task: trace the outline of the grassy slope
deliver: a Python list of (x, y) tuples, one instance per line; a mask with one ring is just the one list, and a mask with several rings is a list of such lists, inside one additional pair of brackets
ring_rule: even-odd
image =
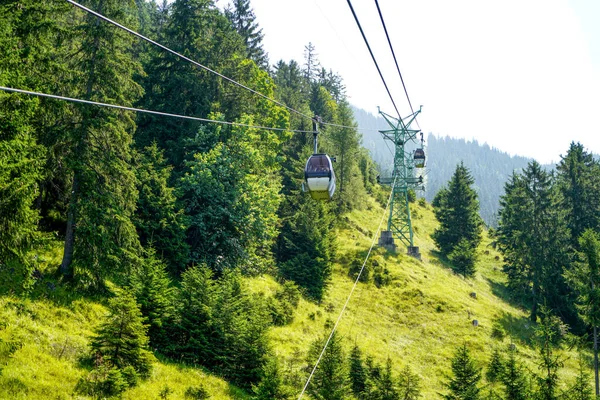
[[(449, 369), (449, 361), (456, 347), (466, 341), (477, 359), (485, 363), (494, 347), (505, 348), (511, 340), (517, 344), (518, 351), (531, 370), (535, 370), (536, 354), (528, 345), (532, 329), (525, 312), (503, 300), (503, 276), (500, 271), (500, 261), (495, 260), (496, 252), (488, 246), (490, 241), (486, 236), (481, 247), (481, 257), (475, 278), (466, 280), (455, 275), (437, 259), (430, 236), (436, 225), (430, 206), (422, 207), (414, 204), (413, 215), (417, 243), (424, 259), (421, 263), (401, 253), (394, 255), (376, 249), (370, 259), (386, 266), (392, 278), (392, 283), (382, 289), (370, 284), (359, 284), (339, 327), (348, 349), (356, 342), (367, 354), (382, 362), (392, 356), (396, 372), (408, 364), (422, 377), (424, 399), (438, 398), (437, 393), (444, 391), (442, 382)], [(94, 327), (107, 310), (100, 302), (83, 298), (70, 298), (59, 290), (40, 290), (46, 294), (25, 298), (9, 294), (0, 297), (0, 399), (58, 399), (81, 398), (73, 394), (77, 380), (87, 372), (77, 362), (85, 352)], [(303, 385), (306, 350), (314, 339), (328, 332), (339, 313), (354, 282), (347, 275), (348, 262), (355, 259), (363, 260), (384, 211), (372, 201), (367, 210), (352, 212), (337, 233), (339, 251), (333, 279), (326, 297), (320, 305), (301, 300), (295, 321), (288, 326), (273, 328), (270, 333), (272, 346), (290, 380), (298, 386)], [(203, 383), (215, 399), (249, 399), (245, 393), (200, 369), (187, 367), (172, 362), (157, 362), (151, 378), (125, 393), (124, 399), (156, 399), (165, 387), (172, 389), (168, 399), (180, 399), (187, 388)], [(272, 294), (279, 285), (270, 277), (248, 279), (253, 292)], [(39, 259), (40, 269), (55, 268), (61, 256), (55, 252)], [(576, 362), (574, 354), (564, 353), (569, 358), (562, 373), (563, 381), (571, 381)], [(501, 341), (491, 338), (491, 327), (495, 320), (499, 322), (510, 336)], [(7, 284), (7, 276), (14, 274), (5, 266), (0, 272), (0, 283)], [(479, 328), (472, 327), (472, 319), (479, 320)], [(472, 291), (478, 295), (476, 299), (469, 296)]]

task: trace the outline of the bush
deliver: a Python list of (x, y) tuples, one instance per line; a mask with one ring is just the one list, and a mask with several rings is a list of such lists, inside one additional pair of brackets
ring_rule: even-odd
[(272, 319), (274, 325), (281, 326), (291, 323), (294, 317), (294, 312), (299, 302), (300, 296), (300, 292), (297, 285), (290, 281), (284, 283), (281, 289), (277, 291), (273, 297), (269, 298), (268, 302), (268, 306)]
[(123, 376), (122, 371), (117, 368), (106, 365), (101, 365), (94, 369), (87, 375), (81, 378), (75, 387), (75, 391), (79, 393), (93, 397), (116, 396), (120, 394), (129, 387), (127, 380)]
[(503, 340), (506, 334), (504, 329), (500, 323), (496, 321), (496, 322), (493, 323), (492, 328), (491, 337), (496, 339)]
[(186, 399), (198, 400), (202, 400), (210, 398), (210, 395), (203, 385), (198, 385), (200, 386), (191, 386), (187, 388), (184, 395)]

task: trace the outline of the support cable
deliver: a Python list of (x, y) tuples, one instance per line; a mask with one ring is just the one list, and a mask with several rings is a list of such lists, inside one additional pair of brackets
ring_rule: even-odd
[[(401, 118), (400, 114), (393, 98), (379, 66), (371, 48), (357, 16), (350, 0), (346, 0), (349, 6), (363, 38), (378, 72), (392, 103), (395, 110), (399, 117)], [(66, 1), (72, 1), (68, 0)]]
[(348, 305), (360, 279), (373, 248), (386, 216), (388, 208), (391, 202), (393, 191), (392, 189), (388, 201), (379, 225), (373, 236), (372, 242), (368, 252), (360, 270), (349, 294), (343, 307), (321, 352), (305, 384), (297, 400), (303, 399), (302, 398), (330, 342), (337, 328)]
[[(183, 55), (121, 24), (72, 0), (64, 0), (88, 13), (93, 15), (135, 36), (164, 50), (209, 72), (214, 74), (227, 81), (251, 92), (273, 103), (305, 118), (312, 119), (312, 117), (286, 105), (253, 89), (206, 66)], [(325, 122), (321, 124), (335, 127), (346, 128), (353, 128), (355, 127)]]
[[(397, 59), (388, 32), (381, 10), (379, 5), (378, 0), (375, 0), (375, 2), (386, 37), (397, 69), (399, 75), (402, 83), (403, 88), (409, 104), (412, 114), (415, 113), (409, 96), (407, 90), (403, 77), (401, 73)], [(415, 117), (415, 119), (420, 131), (421, 128), (418, 122)]]
[(0, 90), (11, 92), (52, 99), (84, 104), (123, 110), (150, 114), (169, 117), (191, 120), (225, 125), (238, 126), (275, 131), (288, 131), (298, 133), (311, 133), (314, 131), (295, 130), (284, 128), (278, 128), (247, 124), (234, 122), (214, 120), (210, 119), (156, 111), (124, 106), (86, 100), (36, 92), (0, 86)]

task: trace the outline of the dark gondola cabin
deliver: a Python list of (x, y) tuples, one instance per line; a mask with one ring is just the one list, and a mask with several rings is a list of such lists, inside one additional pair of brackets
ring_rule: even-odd
[(425, 153), (423, 149), (420, 148), (415, 150), (414, 157), (414, 161), (415, 167), (419, 168), (423, 168), (425, 165)]
[(303, 185), (304, 191), (308, 191), (313, 199), (324, 200), (331, 200), (335, 191), (336, 185), (334, 172), (331, 159), (327, 154), (313, 154), (308, 160), (305, 167), (305, 181)]

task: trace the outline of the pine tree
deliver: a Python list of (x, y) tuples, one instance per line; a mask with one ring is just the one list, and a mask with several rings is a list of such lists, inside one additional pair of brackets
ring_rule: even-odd
[(567, 225), (570, 231), (572, 247), (578, 248), (578, 239), (586, 229), (595, 229), (600, 228), (600, 165), (590, 153), (586, 152), (582, 144), (572, 142), (566, 155), (561, 157), (561, 161), (557, 166), (559, 188), (562, 195), (560, 205), (566, 212)]
[(591, 388), (589, 383), (590, 379), (590, 375), (588, 371), (587, 372), (587, 367), (583, 353), (579, 352), (578, 372), (574, 383), (569, 391), (569, 400), (590, 400), (594, 399), (592, 388)]
[(307, 83), (311, 83), (317, 80), (319, 71), (320, 65), (318, 58), (318, 54), (316, 52), (316, 47), (310, 42), (305, 46), (304, 55), (304, 63), (303, 67), (304, 78)]
[(360, 349), (356, 344), (350, 353), (349, 362), (349, 376), (352, 393), (359, 399), (365, 398), (367, 391), (368, 393), (367, 373), (365, 369)]
[[(476, 191), (471, 187), (475, 182), (462, 162), (457, 167), (446, 189), (436, 196), (434, 212), (440, 224), (433, 234), (433, 239), (443, 255), (449, 256), (463, 239), (474, 252), (461, 252), (466, 256), (473, 256), (475, 250), (481, 241), (482, 221), (479, 215), (479, 205)], [(471, 259), (467, 264), (475, 262)]]
[(138, 202), (133, 219), (142, 245), (153, 247), (158, 255), (168, 263), (169, 269), (174, 275), (178, 275), (183, 269), (188, 260), (189, 249), (185, 241), (185, 222), (183, 212), (177, 205), (174, 190), (169, 184), (172, 167), (167, 165), (162, 153), (154, 142), (151, 146), (145, 148), (139, 157), (136, 168), (137, 186), (139, 193)]
[(392, 373), (392, 360), (388, 357), (385, 367), (382, 372), (379, 378), (375, 382), (375, 386), (373, 394), (376, 399), (383, 400), (396, 400), (401, 399), (394, 379)]
[(153, 356), (148, 350), (148, 338), (146, 334), (147, 327), (143, 323), (143, 317), (133, 295), (125, 291), (120, 291), (117, 296), (109, 300), (108, 308), (110, 313), (96, 332), (96, 336), (92, 340), (91, 346), (97, 358), (101, 359), (110, 366), (122, 369), (130, 366), (143, 376), (147, 376), (151, 372)]
[(158, 349), (164, 348), (169, 341), (167, 330), (167, 325), (173, 321), (174, 317), (174, 307), (175, 293), (167, 274), (165, 270), (165, 264), (158, 259), (155, 253), (154, 249), (150, 248), (146, 253), (139, 266), (133, 269), (130, 279), (130, 286), (148, 326), (148, 334), (151, 346)]
[(458, 348), (451, 362), (452, 366), (452, 376), (445, 385), (450, 392), (442, 397), (447, 400), (476, 400), (480, 399), (480, 388), (477, 386), (481, 378), (480, 372), (471, 356), (466, 343)]
[(421, 396), (421, 382), (419, 376), (412, 372), (412, 371), (408, 365), (400, 372), (398, 386), (400, 398), (402, 400), (418, 400)]
[(290, 392), (285, 388), (276, 359), (271, 358), (264, 366), (261, 381), (257, 386), (253, 387), (254, 397), (255, 400), (285, 400), (289, 398)]
[[(67, 220), (64, 254), (60, 270), (65, 277), (72, 277), (74, 273), (74, 264), (88, 275), (96, 286), (101, 285), (104, 277), (122, 272), (129, 268), (139, 254), (140, 247), (136, 232), (131, 219), (137, 200), (131, 150), (132, 136), (135, 126), (132, 113), (113, 109), (88, 106), (76, 107), (78, 122), (70, 129), (68, 164), (73, 172)], [(142, 94), (142, 89), (133, 79), (134, 74), (142, 72), (140, 65), (134, 61), (130, 51), (134, 39), (131, 35), (104, 22), (90, 14), (81, 15), (78, 10), (75, 20), (76, 29), (84, 34), (73, 59), (73, 79), (79, 90), (78, 98), (103, 102), (116, 102), (122, 105), (131, 105)], [(93, 0), (85, 3), (91, 8), (100, 11), (108, 17), (129, 26), (134, 26), (135, 1)]]
[(246, 47), (247, 57), (254, 61), (260, 67), (264, 69), (268, 69), (268, 57), (262, 46), (262, 42), (264, 35), (256, 22), (256, 17), (250, 5), (250, 0), (233, 0), (233, 6), (228, 6), (225, 10), (225, 14), (237, 32), (243, 39)]
[(448, 255), (448, 259), (452, 262), (454, 271), (463, 275), (464, 278), (474, 276), (476, 269), (475, 264), (477, 260), (477, 253), (475, 248), (465, 239), (461, 239), (451, 252)]
[(214, 353), (211, 347), (211, 338), (213, 334), (213, 316), (216, 293), (216, 289), (211, 270), (204, 265), (190, 268), (182, 274), (181, 287), (179, 299), (178, 320), (174, 329), (176, 333), (173, 348), (169, 350), (175, 355), (190, 363), (202, 363), (214, 359)]
[(598, 392), (599, 383), (598, 374), (598, 326), (600, 326), (600, 235), (590, 229), (584, 231), (579, 240), (579, 245), (580, 251), (577, 255), (578, 260), (576, 261), (571, 269), (565, 272), (565, 276), (577, 295), (577, 306), (580, 314), (585, 323), (593, 329), (594, 366), (596, 386), (596, 392)]
[(569, 321), (575, 321), (574, 309), (571, 304), (571, 297), (563, 276), (564, 267), (568, 264), (568, 233), (563, 212), (557, 203), (557, 192), (552, 179), (552, 175), (542, 169), (536, 161), (530, 163), (522, 175), (515, 175), (505, 186), (506, 194), (501, 198), (500, 223), (497, 232), (499, 246), (505, 258), (505, 267), (509, 280), (509, 285), (524, 295), (531, 305), (530, 319), (536, 321), (540, 304), (546, 304), (555, 312), (564, 316)]
[(488, 382), (495, 382), (501, 379), (504, 373), (505, 363), (501, 354), (498, 349), (495, 349), (492, 354), (486, 373), (486, 378)]
[[(328, 345), (308, 387), (308, 392), (315, 400), (341, 400), (346, 398), (349, 390), (347, 378), (348, 377), (341, 340), (336, 331), (334, 332)], [(308, 363), (311, 369), (320, 354), (327, 339), (328, 335), (313, 342), (310, 349), (308, 359)]]
[(333, 217), (325, 204), (313, 202), (305, 196), (298, 196), (294, 198), (289, 198), (286, 207), (283, 211), (284, 215), (283, 225), (276, 246), (276, 254), (280, 273), (282, 277), (293, 281), (301, 287), (305, 289), (308, 296), (316, 300), (321, 300), (324, 294), (332, 273), (331, 265), (335, 249), (335, 243), (333, 235)]
[(556, 354), (559, 348), (563, 333), (567, 329), (560, 319), (550, 314), (549, 310), (542, 306), (541, 313), (541, 322), (535, 329), (535, 337), (540, 355), (541, 359), (538, 366), (541, 373), (537, 378), (537, 398), (541, 400), (557, 400), (560, 396), (558, 392), (559, 384), (559, 376), (558, 371), (563, 365), (560, 356)]
[(527, 379), (524, 369), (518, 362), (516, 358), (516, 350), (510, 350), (500, 376), (500, 380), (504, 386), (505, 400), (526, 400), (530, 398)]

